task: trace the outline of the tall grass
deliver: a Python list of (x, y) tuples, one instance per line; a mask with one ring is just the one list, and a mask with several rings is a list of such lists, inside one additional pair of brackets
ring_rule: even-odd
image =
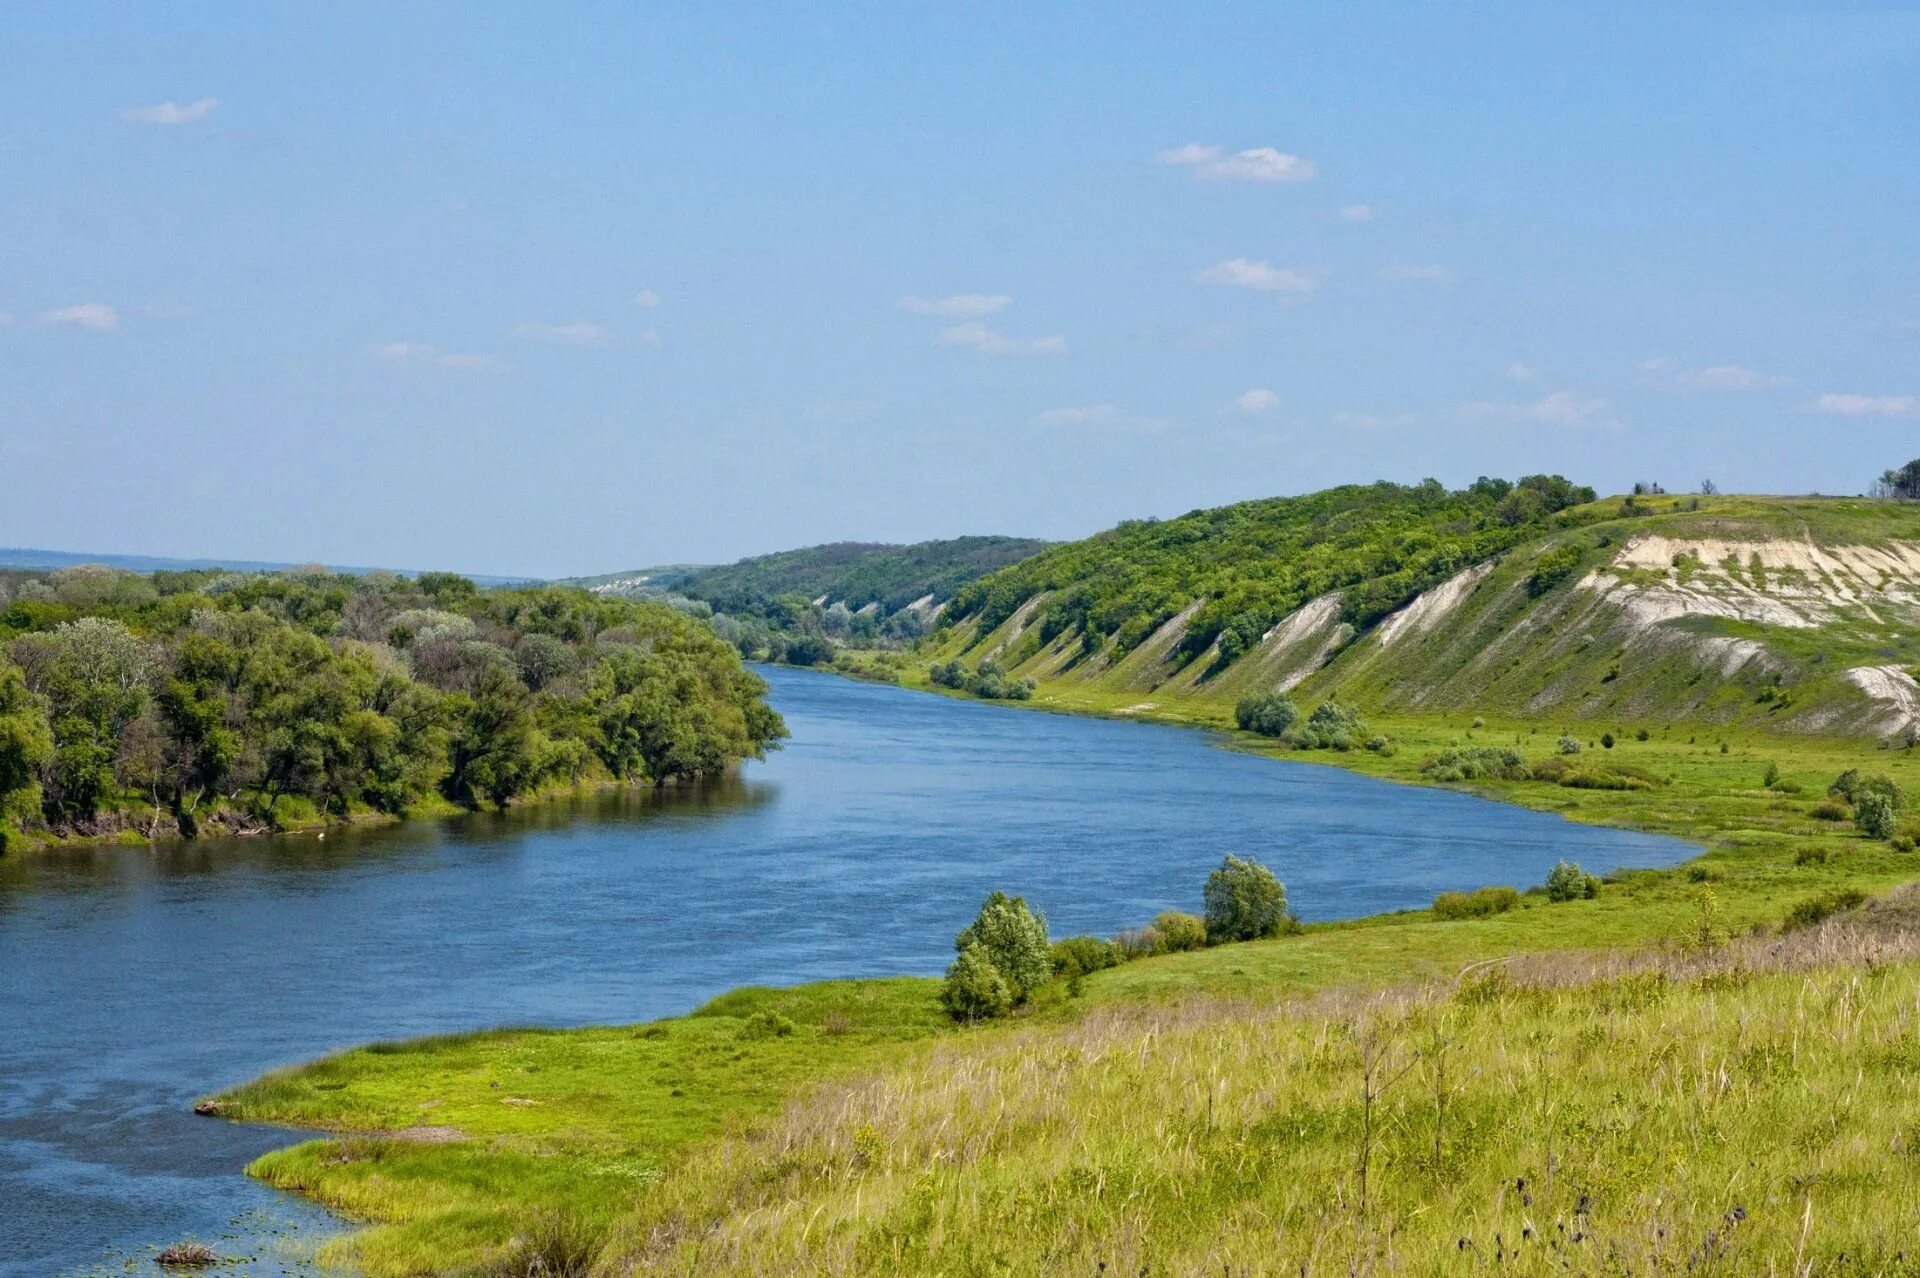
[(643, 1195), (599, 1262), (600, 1274), (1226, 1274), (1681, 1273), (1882, 1273), (1920, 1270), (1913, 1223), (1920, 1218), (1919, 896), (1906, 894), (1793, 933), (1703, 949), (1538, 957), (1474, 966), (1450, 981), (1384, 993), (1336, 993), (1290, 1001), (1213, 998), (1102, 1007), (1076, 1022), (987, 1031), (949, 1040), (881, 1074), (821, 1089), (766, 1124), (710, 1143)]

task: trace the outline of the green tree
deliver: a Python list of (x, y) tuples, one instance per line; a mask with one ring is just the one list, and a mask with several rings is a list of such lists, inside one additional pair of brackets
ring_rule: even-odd
[(1584, 872), (1578, 864), (1560, 860), (1546, 878), (1545, 887), (1548, 899), (1553, 902), (1562, 902), (1580, 899), (1590, 899), (1597, 896), (1600, 884), (1598, 879)]
[(1236, 723), (1241, 729), (1272, 737), (1284, 736), (1299, 721), (1300, 713), (1294, 702), (1282, 692), (1274, 691), (1262, 694), (1254, 694), (1241, 698), (1235, 708)]
[(1869, 790), (1861, 794), (1855, 805), (1854, 821), (1857, 828), (1867, 837), (1879, 840), (1889, 840), (1895, 833), (1898, 811), (1894, 798), (1883, 790)]
[(1014, 1005), (1023, 1004), (1033, 991), (1050, 979), (1052, 965), (1045, 917), (1029, 908), (1023, 897), (1009, 897), (997, 890), (987, 897), (976, 919), (956, 936), (955, 949), (962, 954), (970, 947), (978, 947), (1004, 979)]
[(1015, 1001), (1007, 980), (983, 946), (972, 944), (963, 947), (947, 971), (940, 992), (941, 1005), (956, 1020), (971, 1022), (999, 1017), (1011, 1010)]
[(1228, 854), (1207, 879), (1204, 890), (1206, 939), (1210, 945), (1278, 936), (1291, 924), (1284, 887), (1270, 869), (1255, 861)]
[(90, 616), (60, 625), (51, 634), (27, 636), (16, 645), (16, 655), (22, 657), (32, 687), (47, 699), (54, 751), (48, 770), (45, 800), (51, 816), (68, 821), (89, 820), (113, 792), (120, 734), (142, 709), (154, 656), (151, 647), (119, 621)]
[(20, 669), (0, 658), (0, 854), (5, 852), (18, 819), (32, 812), (39, 804), (38, 773), (52, 758), (54, 746), (43, 700), (30, 690)]

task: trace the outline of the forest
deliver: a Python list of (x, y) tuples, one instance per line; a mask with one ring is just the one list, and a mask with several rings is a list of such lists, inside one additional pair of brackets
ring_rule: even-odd
[(1278, 620), (1312, 598), (1340, 589), (1343, 619), (1362, 629), (1461, 569), (1520, 542), (1574, 506), (1594, 501), (1594, 492), (1556, 475), (1533, 475), (1514, 482), (1484, 477), (1456, 492), (1431, 479), (1413, 486), (1382, 482), (1195, 511), (1171, 520), (1132, 520), (1087, 540), (1058, 545), (957, 590), (942, 621), (978, 620), (978, 633), (986, 634), (1034, 597), (1051, 591), (1035, 618), (1042, 642), (1078, 627), (1090, 652), (1112, 640), (1117, 654), (1129, 651), (1197, 598), (1208, 601), (1190, 618), (1179, 656), (1197, 657), (1218, 641), (1221, 664), (1232, 662)]
[(319, 567), (272, 573), (191, 571), (138, 574), (91, 564), (45, 574), (0, 573), (0, 844), (68, 835), (193, 835), (205, 825), (242, 831), (368, 813), (402, 815), (424, 804), (503, 805), (547, 787), (595, 782), (672, 782), (712, 775), (777, 745), (786, 727), (762, 697), (767, 687), (705, 623), (659, 602), (605, 597), (559, 587), (484, 590), (451, 573), (341, 575)]

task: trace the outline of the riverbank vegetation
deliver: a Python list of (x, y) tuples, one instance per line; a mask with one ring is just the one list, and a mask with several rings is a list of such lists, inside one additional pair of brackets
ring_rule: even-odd
[(551, 588), (482, 591), (454, 574), (340, 576), (321, 569), (265, 574), (185, 572), (143, 574), (78, 566), (40, 577), (9, 574), (0, 625), (0, 838), (10, 842), (120, 834), (144, 838), (214, 829), (240, 831), (371, 814), (400, 815), (437, 804), (499, 805), (557, 785), (709, 776), (775, 745), (786, 730), (763, 698), (765, 686), (704, 624), (664, 605)]

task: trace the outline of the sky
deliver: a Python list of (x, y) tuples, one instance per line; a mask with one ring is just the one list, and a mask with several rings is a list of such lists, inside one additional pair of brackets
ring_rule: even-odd
[(1349, 482), (1559, 472), (1606, 491), (1653, 479), (1675, 490), (1855, 493), (1920, 446), (1920, 9), (1750, 4), (777, 5), (0, 2), (0, 545), (563, 575), (740, 556), (836, 539), (905, 541), (981, 532), (1075, 538), (1118, 521)]

